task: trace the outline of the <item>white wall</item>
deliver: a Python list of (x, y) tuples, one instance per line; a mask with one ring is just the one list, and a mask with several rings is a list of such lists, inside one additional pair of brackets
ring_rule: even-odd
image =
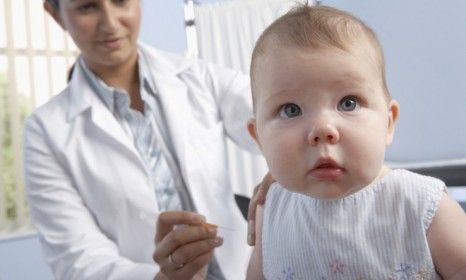
[[(184, 0), (141, 0), (143, 9), (143, 16), (140, 37), (142, 41), (158, 48), (168, 51), (181, 53), (185, 53), (187, 48), (186, 39), (184, 20), (184, 12), (183, 8), (184, 4)], [(213, 3), (225, 1), (226, 0), (195, 0), (200, 3)]]
[(28, 235), (19, 237), (6, 239), (0, 239), (0, 280), (34, 279), (43, 280), (53, 280), (53, 275), (50, 269), (46, 264), (43, 258), (37, 236), (33, 235)]
[(141, 0), (143, 13), (142, 20), (142, 24), (140, 36), (141, 40), (146, 43), (164, 50), (183, 53), (186, 51), (186, 38), (184, 22), (183, 0)]

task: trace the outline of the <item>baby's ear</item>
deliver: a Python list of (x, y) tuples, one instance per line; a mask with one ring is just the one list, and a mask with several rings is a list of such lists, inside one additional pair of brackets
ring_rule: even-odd
[(261, 146), (258, 137), (257, 130), (256, 119), (254, 118), (250, 118), (247, 122), (247, 128), (250, 135), (255, 141), (258, 145), (260, 148)]
[(396, 100), (392, 99), (389, 104), (388, 109), (388, 128), (387, 133), (386, 144), (387, 146), (391, 144), (393, 140), (395, 128), (396, 121), (398, 120), (399, 114), (399, 104)]

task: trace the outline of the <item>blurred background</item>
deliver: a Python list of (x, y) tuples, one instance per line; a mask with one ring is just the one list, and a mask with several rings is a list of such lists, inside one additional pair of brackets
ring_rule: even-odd
[[(387, 160), (391, 166), (407, 167), (443, 177), (458, 200), (465, 201), (466, 171), (466, 0), (426, 1), (420, 0), (362, 1), (328, 0), (319, 3), (347, 10), (363, 20), (377, 32), (385, 51), (388, 85), (392, 96), (401, 103), (401, 113), (394, 142), (388, 151)], [(42, 10), (42, 0), (0, 0), (0, 280), (13, 279), (54, 279), (42, 258), (36, 234), (29, 221), (22, 175), (22, 123), (27, 115), (65, 87), (67, 72), (78, 53), (72, 41)], [(202, 0), (194, 1), (172, 0), (141, 0), (143, 7), (141, 41), (158, 48), (192, 57), (198, 57), (248, 72), (250, 52), (258, 35), (268, 23), (286, 11), (297, 0)], [(249, 196), (252, 188), (260, 179), (266, 168), (261, 158), (246, 155), (230, 144), (230, 166), (233, 184), (238, 194)]]

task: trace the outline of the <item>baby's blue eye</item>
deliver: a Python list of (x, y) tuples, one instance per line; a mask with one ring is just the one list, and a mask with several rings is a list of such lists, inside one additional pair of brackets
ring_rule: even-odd
[(295, 104), (291, 103), (287, 103), (280, 108), (280, 116), (282, 117), (289, 118), (293, 118), (298, 116), (301, 115), (301, 110), (299, 106)]
[(338, 106), (338, 110), (347, 112), (352, 111), (353, 111), (359, 108), (359, 106), (360, 106), (357, 98), (353, 96), (346, 96), (339, 102)]

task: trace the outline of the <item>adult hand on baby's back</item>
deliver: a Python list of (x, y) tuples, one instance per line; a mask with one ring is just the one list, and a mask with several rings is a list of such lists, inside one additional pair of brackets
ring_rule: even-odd
[(255, 246), (255, 229), (256, 209), (258, 205), (262, 205), (265, 203), (265, 199), (269, 188), (271, 184), (275, 181), (269, 171), (264, 177), (261, 183), (254, 188), (254, 192), (252, 197), (249, 203), (248, 212), (247, 219), (248, 217), (248, 232), (247, 241), (250, 246)]
[[(155, 239), (156, 248), (153, 254), (153, 260), (160, 266), (160, 271), (155, 278), (157, 280), (171, 279), (175, 280), (180, 279), (191, 279), (198, 280), (206, 278), (208, 265), (214, 254), (214, 249), (223, 243), (223, 239), (217, 236), (217, 231), (216, 227), (205, 223), (205, 218), (197, 213), (182, 211), (170, 211), (161, 213), (158, 218)], [(183, 225), (178, 227), (175, 225)]]

